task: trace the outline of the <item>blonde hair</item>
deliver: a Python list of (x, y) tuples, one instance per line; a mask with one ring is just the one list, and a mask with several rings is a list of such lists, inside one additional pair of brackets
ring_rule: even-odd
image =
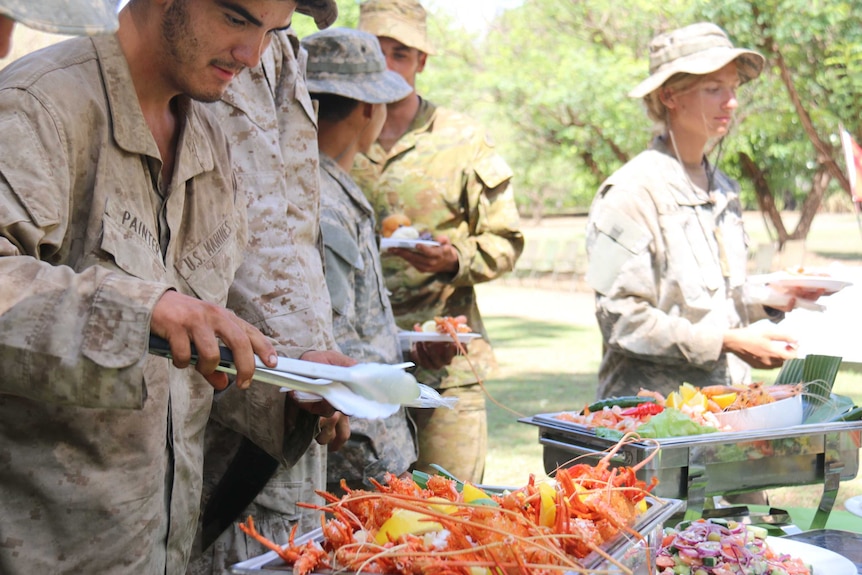
[(648, 94), (643, 98), (646, 108), (648, 117), (660, 128), (666, 127), (668, 110), (661, 98), (661, 94), (663, 90), (668, 90), (676, 92), (688, 90), (703, 79), (703, 75), (684, 73), (677, 73), (672, 76), (659, 87)]

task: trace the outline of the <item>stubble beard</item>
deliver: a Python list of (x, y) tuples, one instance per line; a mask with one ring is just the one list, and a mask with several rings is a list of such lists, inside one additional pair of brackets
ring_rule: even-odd
[(191, 26), (187, 6), (187, 0), (176, 0), (168, 8), (163, 17), (162, 32), (165, 43), (167, 60), (163, 64), (169, 72), (169, 77), (179, 91), (194, 100), (207, 103), (215, 102), (221, 99), (224, 89), (220, 88), (209, 89), (196, 83), (195, 77), (196, 69), (196, 58), (200, 50), (200, 42)]

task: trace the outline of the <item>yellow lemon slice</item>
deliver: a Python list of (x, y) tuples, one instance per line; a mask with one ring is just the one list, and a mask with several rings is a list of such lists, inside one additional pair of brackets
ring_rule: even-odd
[(463, 485), (462, 493), (463, 501), (469, 503), (482, 499), (490, 499), (490, 496), (482, 490), (468, 482)]
[(731, 393), (721, 394), (713, 396), (712, 399), (721, 409), (724, 409), (731, 405), (735, 400), (738, 394), (732, 391)]
[(686, 382), (682, 384), (679, 388), (679, 392), (681, 396), (684, 403), (689, 404), (689, 400), (699, 391), (696, 387), (691, 384)]
[(404, 509), (396, 508), (388, 519), (381, 526), (375, 537), (375, 542), (380, 545), (383, 545), (390, 541), (396, 541), (402, 536), (407, 534), (420, 535), (435, 531), (441, 531), (443, 528), (441, 524), (435, 521), (428, 515)]
[(541, 526), (552, 527), (555, 523), (557, 510), (556, 505), (556, 489), (548, 483), (543, 482), (538, 484), (538, 488), (541, 498), (540, 517), (539, 521)]

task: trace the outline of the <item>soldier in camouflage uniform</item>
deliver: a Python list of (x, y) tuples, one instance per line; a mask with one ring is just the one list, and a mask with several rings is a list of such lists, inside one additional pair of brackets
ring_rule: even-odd
[(19, 22), (31, 28), (50, 33), (72, 35), (87, 35), (114, 32), (118, 25), (116, 10), (118, 0), (0, 0), (0, 58), (7, 57), (11, 48), (11, 39), (15, 23)]
[[(490, 376), (496, 364), (477, 304), (474, 284), (494, 280), (512, 269), (524, 246), (511, 184), (512, 171), (496, 151), (486, 131), (468, 116), (436, 106), (414, 91), (407, 98), (387, 106), (387, 119), (380, 136), (366, 155), (358, 155), (352, 174), (374, 207), (378, 222), (390, 214), (404, 213), (418, 229), (431, 232), (442, 244), (438, 247), (419, 246), (416, 250), (389, 250), (381, 259), (397, 324), (404, 329), (438, 316), (465, 315), (470, 327), (484, 336), (470, 343), (467, 357), (459, 357), (442, 370), (417, 370), (417, 380), (439, 387), (443, 396), (458, 397), (457, 409), (417, 410), (416, 419), (419, 432), (419, 469), (428, 470), (431, 463), (438, 463), (463, 480), (479, 481), (483, 475), (487, 441), (485, 398), (479, 382)], [(427, 55), (434, 52), (426, 38), (425, 11), (417, 0), (368, 0), (360, 5), (359, 28), (377, 36), (389, 66), (415, 88), (415, 77), (424, 67)]]
[[(209, 111), (189, 97), (218, 98), (232, 74), (212, 68), (211, 60), (235, 48), (244, 60), (230, 62), (233, 70), (257, 64), (268, 30), (289, 24), (288, 10), (242, 0), (237, 3), (263, 25), (240, 34), (223, 16), (192, 2), (172, 12), (151, 0), (135, 0), (121, 14), (118, 34), (70, 40), (21, 58), (0, 72), (0, 114), (7, 143), (0, 157), (0, 456), (0, 573), (7, 575), (42, 573), (154, 574), (181, 575), (185, 570), (199, 508), (204, 429), (212, 400), (212, 388), (224, 389), (228, 377), (213, 371), (219, 359), (218, 339), (233, 350), (241, 386), (252, 377), (255, 352), (273, 366), (275, 350), (263, 334), (223, 307), (248, 236), (244, 197), (237, 192), (226, 137)], [(169, 339), (177, 367), (187, 367), (192, 343), (200, 354), (197, 370), (172, 368), (170, 361), (147, 354), (149, 333)], [(153, 62), (161, 62), (158, 74), (150, 72)], [(181, 52), (183, 61), (167, 57)]]
[[(349, 175), (355, 154), (375, 140), (385, 118), (386, 103), (401, 99), (413, 90), (398, 74), (388, 71), (376, 37), (360, 31), (341, 28), (316, 33), (303, 39), (302, 43), (309, 53), (307, 79), (310, 92), (318, 102), (321, 175), (321, 227), (325, 249), (327, 286), (331, 297), (334, 335), (342, 351), (357, 360), (366, 362), (397, 363), (402, 361), (398, 332), (385, 289), (375, 231), (375, 221), (371, 205)], [(382, 482), (386, 471), (399, 475), (409, 469), (417, 455), (412, 426), (403, 409), (385, 420), (350, 419), (351, 437), (342, 448), (328, 455), (327, 473), (328, 491), (339, 492), (342, 478), (352, 488), (371, 488), (370, 477)]]
[(782, 312), (748, 300), (745, 289), (747, 249), (738, 184), (711, 164), (703, 152), (710, 139), (725, 137), (736, 102), (737, 86), (759, 76), (765, 59), (758, 53), (735, 48), (720, 28), (703, 22), (660, 35), (650, 45), (650, 77), (629, 94), (645, 100), (650, 117), (663, 128), (650, 147), (626, 164), (602, 184), (589, 212), (587, 247), (590, 259), (587, 280), (596, 293), (597, 317), (604, 341), (604, 356), (600, 367), (598, 397), (635, 394), (641, 387), (667, 394), (686, 381), (697, 386), (748, 382), (750, 367), (776, 367), (792, 356), (793, 337), (776, 329), (760, 330), (746, 326), (768, 316), (779, 320)]
[[(249, 246), (229, 295), (228, 306), (277, 341), (277, 350), (284, 356), (347, 366), (356, 362), (339, 353), (332, 334), (331, 305), (325, 285), (319, 227), (319, 186), (316, 117), (303, 75), (306, 57), (293, 31), (277, 32), (259, 67), (241, 73), (213, 108), (230, 141), (238, 185), (248, 198)], [(330, 421), (314, 443), (316, 420), (297, 410), (275, 386), (252, 386), (248, 395), (230, 389), (214, 401), (213, 417), (207, 427), (202, 521), (188, 575), (227, 573), (230, 566), (267, 550), (236, 528), (237, 521), (251, 514), (260, 532), (273, 540), (286, 544), (291, 527), (298, 522), (301, 533), (319, 527), (319, 512), (296, 506), (298, 502), (323, 503), (314, 491), (325, 489), (326, 444)], [(294, 426), (294, 436), (302, 434), (305, 441), (295, 441), (290, 450), (302, 458), (291, 466), (266, 467), (285, 422)], [(299, 3), (298, 11), (313, 14), (319, 26), (326, 27), (338, 16), (334, 1), (315, 0)], [(261, 482), (249, 505), (224, 516), (231, 503), (226, 502), (239, 488), (230, 483), (238, 478), (245, 484), (251, 478)], [(346, 417), (340, 424), (344, 441), (349, 430)], [(266, 472), (257, 467), (262, 457)], [(256, 464), (249, 464), (250, 452)]]

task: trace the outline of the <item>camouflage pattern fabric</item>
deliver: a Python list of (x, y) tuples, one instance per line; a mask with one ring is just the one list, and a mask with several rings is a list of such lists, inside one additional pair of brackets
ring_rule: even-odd
[(313, 94), (332, 94), (371, 104), (396, 102), (406, 97), (414, 90), (400, 75), (387, 69), (386, 60), (376, 36), (358, 30), (347, 28), (337, 28), (318, 32), (303, 38), (302, 45), (308, 53), (307, 76), (308, 89)]
[[(361, 362), (398, 363), (402, 361), (398, 332), (386, 292), (381, 268), (372, 208), (358, 187), (334, 160), (321, 153), (321, 222), (326, 258), (326, 279), (332, 302), (334, 335), (342, 352)], [(399, 475), (408, 470), (418, 455), (412, 430), (405, 411), (401, 411), (384, 420), (350, 419), (351, 437), (341, 449), (328, 455), (327, 474), (328, 490), (337, 491), (338, 484), (344, 478), (352, 488), (371, 488), (370, 477), (381, 482), (386, 471)]]
[[(280, 354), (294, 358), (309, 350), (338, 349), (332, 336), (330, 300), (325, 285), (319, 229), (319, 178), (315, 112), (302, 75), (305, 55), (293, 33), (277, 33), (259, 68), (244, 71), (233, 81), (221, 101), (212, 106), (230, 140), (239, 187), (248, 197), (250, 245), (230, 293), (228, 306), (274, 339)], [(307, 423), (288, 430), (293, 423), (285, 415), (285, 395), (270, 385), (252, 385), (248, 391), (228, 390), (214, 404), (212, 421), (208, 424), (204, 498), (208, 497), (241, 442), (240, 431), (284, 464), (242, 516), (252, 514), (261, 533), (279, 542), (295, 522), (303, 532), (319, 526), (319, 513), (296, 507), (297, 502), (323, 502), (313, 491), (325, 489), (326, 450), (313, 441), (314, 431)], [(265, 552), (264, 548), (234, 527), (226, 531), (203, 555), (198, 547), (189, 574), (224, 573), (236, 562)]]
[[(418, 368), (415, 375), (419, 381), (443, 389), (475, 384), (478, 380), (470, 364), (483, 382), (492, 376), (496, 363), (476, 301), (475, 284), (496, 279), (512, 269), (523, 248), (523, 241), (510, 180), (513, 172), (495, 150), (484, 130), (467, 116), (437, 107), (423, 99), (409, 131), (387, 152), (376, 142), (366, 156), (357, 156), (352, 175), (374, 207), (378, 222), (392, 213), (406, 214), (418, 229), (448, 237), (458, 253), (459, 270), (453, 277), (419, 272), (400, 258), (383, 253), (382, 258), (383, 271), (396, 321), (401, 329), (412, 329), (413, 325), (440, 316), (465, 315), (471, 328), (484, 336), (469, 343), (467, 356), (457, 356), (449, 366), (437, 371)], [(481, 418), (455, 417), (453, 433), (460, 435), (463, 449), (476, 459), (475, 466), (484, 468), (486, 434), (483, 402)], [(425, 433), (419, 423), (419, 466), (436, 463), (447, 468), (456, 466), (463, 459), (455, 451), (431, 448), (437, 438), (436, 432)], [(451, 418), (447, 410), (436, 410), (430, 417)], [(477, 481), (482, 477), (462, 476)], [(458, 406), (457, 414), (468, 407)]]
[[(402, 329), (412, 329), (413, 325), (440, 316), (465, 315), (472, 330), (483, 334), (485, 340), (473, 340), (468, 349), (470, 359), (482, 379), (488, 379), (496, 365), (476, 301), (473, 285), (498, 278), (512, 269), (523, 248), (523, 237), (519, 229), (519, 219), (510, 182), (512, 171), (495, 150), (484, 130), (468, 117), (433, 105), (424, 99), (410, 130), (387, 152), (376, 142), (367, 156), (357, 156), (352, 175), (374, 207), (378, 223), (392, 213), (406, 214), (418, 229), (447, 236), (459, 254), (459, 270), (454, 277), (419, 272), (397, 257), (383, 253), (382, 264), (396, 321)], [(450, 366), (436, 372), (418, 369), (417, 380), (442, 388), (477, 382), (464, 357), (457, 357)]]
[(427, 36), (427, 13), (418, 0), (366, 0), (360, 4), (360, 9), (358, 29), (379, 37), (389, 37), (427, 54), (433, 55), (435, 51)]
[(118, 28), (117, 10), (118, 0), (0, 0), (0, 14), (8, 17), (29, 27), (49, 33), (72, 35), (89, 35), (113, 32)]
[(453, 387), (442, 390), (443, 397), (457, 399), (454, 409), (411, 409), (418, 431), (420, 456), (414, 467), (422, 471), (434, 473), (431, 463), (439, 464), (459, 479), (476, 483), (481, 483), (483, 477), (487, 450), (487, 418), (485, 393), (477, 383), (469, 386)]
[(141, 111), (125, 58), (114, 35), (62, 42), (16, 61), (0, 72), (0, 115), (7, 144), (0, 158), (0, 359), (3, 375), (0, 381), (0, 539), (0, 571), (5, 575), (41, 573), (183, 574), (195, 529), (200, 497), (204, 431), (213, 390), (194, 370), (173, 368), (168, 360), (147, 355), (151, 312), (157, 300), (169, 288), (223, 305), (246, 242), (245, 202), (235, 188), (225, 136), (203, 105), (185, 100), (179, 104), (184, 123), (172, 183), (160, 181), (160, 153)]
[(316, 25), (320, 30), (326, 28), (333, 24), (337, 18), (338, 14), (338, 10), (336, 0), (298, 0), (296, 12), (312, 17)]
[(633, 159), (603, 183), (591, 207), (587, 235), (589, 262), (587, 281), (596, 292), (597, 320), (604, 339), (604, 354), (600, 368), (598, 398), (634, 394), (642, 387), (668, 394), (685, 381), (697, 386), (744, 382), (749, 376), (748, 369), (737, 357), (721, 353), (723, 332), (767, 317), (762, 305), (746, 305), (743, 288), (746, 276), (747, 238), (744, 232), (737, 183), (716, 169), (710, 192), (695, 187), (660, 137), (649, 149)]

